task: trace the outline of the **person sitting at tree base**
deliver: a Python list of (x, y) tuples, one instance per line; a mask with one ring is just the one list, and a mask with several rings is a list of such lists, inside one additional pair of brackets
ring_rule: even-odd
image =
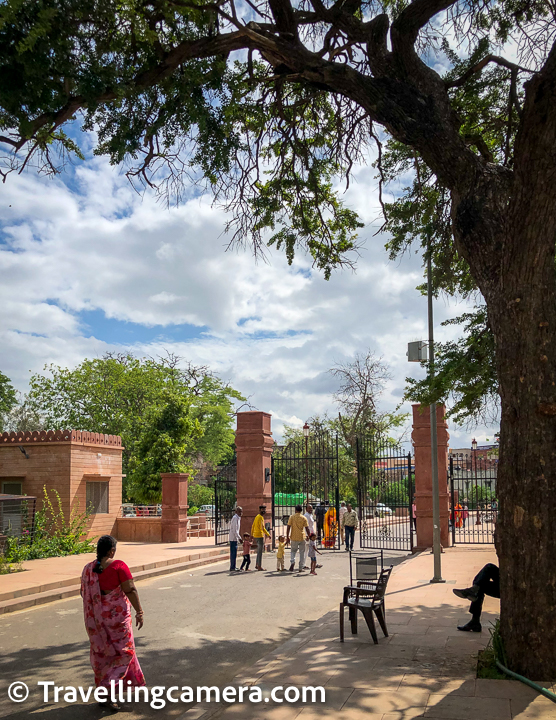
[(480, 621), (481, 613), (485, 595), (496, 598), (500, 598), (500, 586), (499, 569), (496, 565), (489, 563), (483, 567), (475, 577), (471, 587), (463, 589), (453, 589), (453, 593), (458, 597), (471, 601), (469, 612), (472, 614), (472, 619), (467, 624), (457, 627), (458, 630), (468, 632), (482, 632), (482, 627)]

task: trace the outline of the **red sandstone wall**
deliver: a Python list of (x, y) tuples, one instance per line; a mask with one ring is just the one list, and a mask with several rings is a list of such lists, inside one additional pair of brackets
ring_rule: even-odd
[[(56, 489), (62, 501), (63, 512), (68, 519), (72, 507), (76, 507), (78, 501), (81, 512), (86, 509), (86, 481), (109, 481), (109, 512), (91, 516), (89, 523), (89, 537), (115, 532), (122, 496), (121, 437), (69, 430), (65, 431), (45, 431), (26, 433), (0, 433), (0, 481), (10, 478), (21, 480), (23, 494), (37, 496), (37, 508), (42, 508), (43, 486), (49, 490)], [(25, 448), (29, 459), (19, 450), (19, 444)]]

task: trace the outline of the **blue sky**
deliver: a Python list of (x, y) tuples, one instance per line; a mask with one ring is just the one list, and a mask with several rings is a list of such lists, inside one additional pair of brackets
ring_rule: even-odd
[[(24, 393), (30, 375), (50, 363), (71, 367), (86, 358), (120, 350), (151, 356), (171, 351), (191, 362), (208, 365), (250, 399), (253, 407), (273, 413), (274, 434), (279, 440), (284, 423), (300, 426), (311, 415), (336, 412), (332, 399), (336, 384), (328, 369), (370, 348), (388, 364), (392, 376), (381, 399), (382, 409), (393, 410), (402, 400), (405, 376), (421, 377), (425, 370), (406, 361), (407, 342), (426, 338), (426, 300), (415, 289), (423, 277), (420, 257), (412, 253), (395, 263), (389, 262), (383, 246), (387, 238), (376, 234), (380, 208), (374, 169), (360, 166), (345, 198), (366, 223), (360, 235), (363, 245), (356, 271), (339, 270), (327, 281), (312, 269), (310, 260), (301, 253), (290, 267), (281, 253), (270, 249), (266, 262), (256, 260), (248, 250), (227, 250), (228, 239), (223, 234), (226, 217), (220, 209), (211, 206), (211, 197), (193, 197), (179, 208), (165, 209), (149, 193), (139, 197), (119, 170), (112, 167), (102, 158), (89, 158), (55, 180), (29, 174), (8, 177), (0, 198), (0, 301), (0, 368)], [(454, 338), (458, 329), (439, 327), (441, 322), (464, 312), (469, 305), (439, 299), (435, 304), (437, 338)], [(467, 447), (473, 434), (480, 440), (493, 436), (490, 428), (471, 432), (451, 427), (453, 447)]]

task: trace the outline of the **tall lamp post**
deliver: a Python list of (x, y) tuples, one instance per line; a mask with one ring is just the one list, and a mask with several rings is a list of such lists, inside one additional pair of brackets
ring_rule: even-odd
[(309, 497), (308, 474), (308, 442), (310, 431), (310, 427), (306, 421), (303, 428), (303, 433), (305, 441), (305, 485), (306, 505), (309, 501)]
[[(430, 408), (431, 438), (432, 468), (433, 534), (434, 575), (430, 583), (444, 583), (441, 573), (441, 539), (440, 516), (439, 489), (438, 464), (437, 423), (436, 403), (431, 403)], [(427, 246), (427, 288), (428, 310), (428, 329), (429, 341), (428, 345), (429, 357), (429, 378), (434, 378), (434, 334), (433, 311), (432, 276), (432, 250), (429, 238)]]
[[(441, 537), (439, 491), (438, 464), (437, 422), (436, 411), (436, 403), (431, 403), (430, 408), (432, 489), (434, 575), (430, 583), (443, 583), (441, 572)], [(433, 311), (432, 274), (432, 252), (430, 238), (427, 244), (427, 293), (428, 315), (428, 374), (431, 381), (434, 376), (434, 334)], [(408, 351), (407, 355), (410, 362), (418, 362), (427, 360), (425, 348), (427, 344), (422, 341), (408, 343)]]

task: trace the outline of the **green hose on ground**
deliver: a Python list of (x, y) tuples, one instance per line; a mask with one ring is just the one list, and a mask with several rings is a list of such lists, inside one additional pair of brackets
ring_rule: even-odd
[(556, 695), (550, 691), (538, 685), (532, 681), (510, 670), (503, 665), (496, 658), (496, 665), (499, 670), (513, 678), (518, 680), (533, 688), (538, 692), (546, 697), (552, 701), (556, 703)]

